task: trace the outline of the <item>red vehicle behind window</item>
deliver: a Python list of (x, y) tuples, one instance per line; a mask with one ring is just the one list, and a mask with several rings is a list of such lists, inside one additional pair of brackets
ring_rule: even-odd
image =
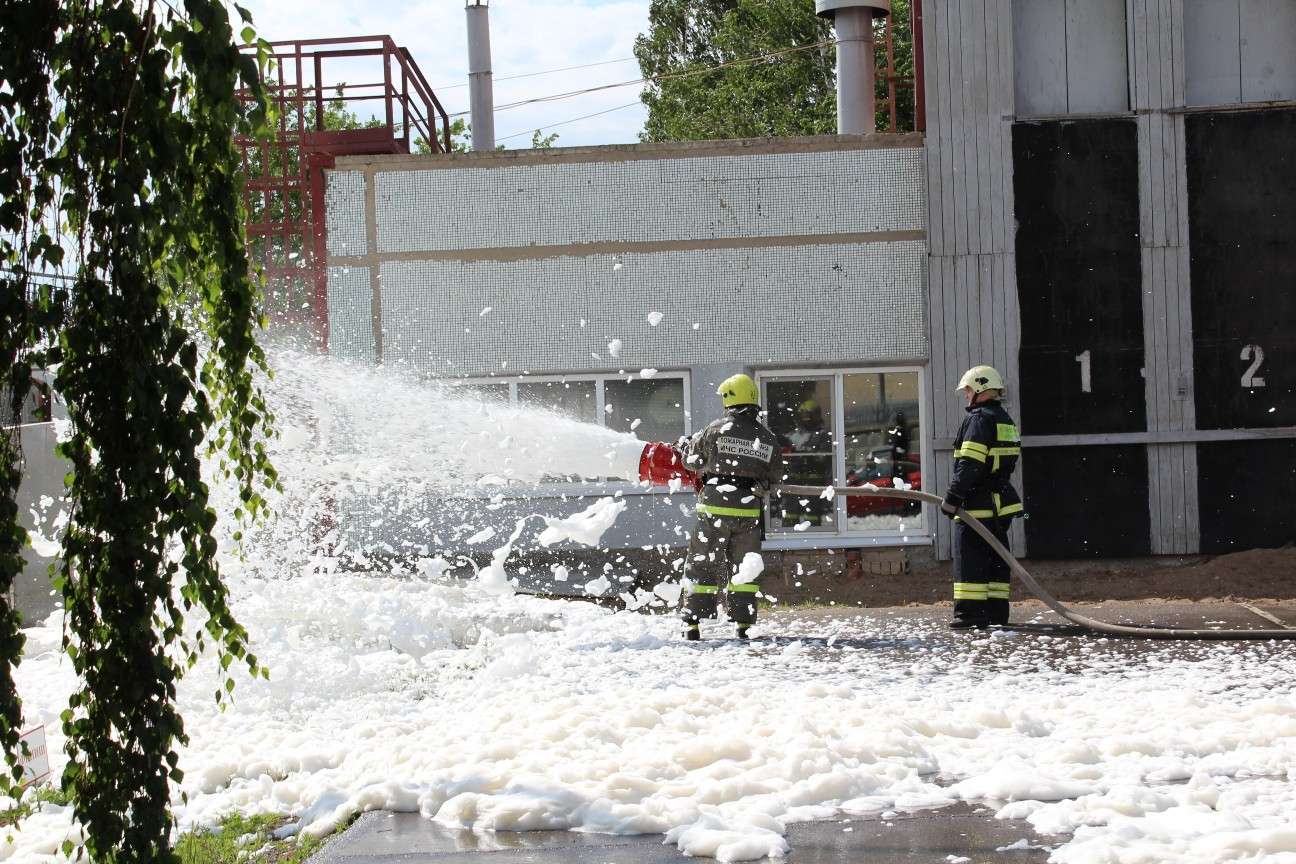
[[(847, 486), (859, 486), (870, 485), (880, 488), (907, 488), (921, 492), (921, 467), (915, 454), (914, 460), (895, 463), (889, 460), (872, 460), (865, 466), (848, 469), (845, 480)], [(847, 495), (847, 517), (886, 514), (916, 513), (920, 508), (920, 502), (877, 496)], [(902, 483), (897, 487), (897, 478)]]

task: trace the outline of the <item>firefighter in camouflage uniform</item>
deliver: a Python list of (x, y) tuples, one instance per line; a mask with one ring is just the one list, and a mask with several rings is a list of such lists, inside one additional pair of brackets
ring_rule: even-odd
[(697, 521), (692, 535), (684, 574), (690, 585), (684, 613), (685, 637), (690, 640), (700, 639), (699, 620), (717, 617), (718, 593), (725, 588), (729, 616), (737, 625), (737, 637), (747, 639), (747, 629), (755, 622), (758, 585), (754, 580), (738, 582), (734, 579), (749, 552), (759, 554), (763, 503), (770, 486), (783, 480), (783, 458), (777, 437), (759, 421), (759, 392), (753, 379), (740, 373), (723, 381), (717, 391), (727, 412), (681, 444), (683, 465), (697, 474)]
[(1007, 549), (1011, 519), (1023, 513), (1021, 498), (1009, 481), (1021, 455), (1018, 427), (998, 400), (1005, 388), (1000, 374), (990, 366), (975, 366), (964, 374), (956, 389), (965, 393), (967, 413), (954, 440), (954, 474), (940, 509), (954, 521), (953, 551), (954, 567), (954, 618), (949, 627), (955, 629), (982, 628), (1009, 623), (1010, 567), (980, 535), (956, 514), (959, 507), (986, 526)]

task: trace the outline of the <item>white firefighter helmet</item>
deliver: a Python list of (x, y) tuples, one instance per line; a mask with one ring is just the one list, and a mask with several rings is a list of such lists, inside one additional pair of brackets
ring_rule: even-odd
[(956, 391), (968, 390), (977, 394), (987, 390), (995, 390), (1003, 393), (1005, 387), (1001, 376), (995, 368), (985, 365), (980, 365), (971, 368), (964, 373), (957, 386)]

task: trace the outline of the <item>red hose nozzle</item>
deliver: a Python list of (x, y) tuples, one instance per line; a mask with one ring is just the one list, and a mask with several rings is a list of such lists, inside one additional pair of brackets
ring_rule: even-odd
[(677, 479), (682, 487), (697, 488), (697, 474), (684, 467), (681, 453), (671, 445), (659, 442), (646, 444), (641, 455), (639, 465), (639, 479), (655, 486), (668, 486)]

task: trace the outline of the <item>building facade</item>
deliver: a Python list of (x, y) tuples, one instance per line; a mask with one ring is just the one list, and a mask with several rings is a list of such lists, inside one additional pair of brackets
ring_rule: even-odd
[[(328, 343), (334, 355), (401, 367), (521, 405), (543, 406), (655, 440), (674, 440), (719, 413), (716, 382), (741, 369), (757, 378), (770, 417), (800, 478), (835, 484), (902, 478), (938, 492), (948, 483), (951, 442), (963, 412), (953, 389), (964, 368), (986, 362), (1003, 371), (1025, 450), (1020, 478), (1029, 517), (1014, 526), (1014, 548), (1033, 559), (1215, 554), (1296, 540), (1287, 503), (1296, 491), (1296, 376), (1290, 332), (1296, 319), (1296, 5), (1273, 0), (929, 0), (922, 4), (926, 133), (516, 151), (446, 156), (341, 157), (327, 176)], [(947, 525), (923, 512), (878, 512), (842, 500), (774, 503), (767, 526), (766, 549), (921, 547), (948, 556)], [(606, 543), (627, 548), (681, 542), (679, 496), (596, 478), (558, 478), (515, 495), (572, 509), (581, 495), (617, 492), (632, 504)], [(797, 424), (808, 404), (827, 430), (828, 448), (797, 450), (811, 437)], [(900, 422), (912, 441), (904, 460), (889, 459), (887, 431)]]
[[(921, 136), (833, 136), (796, 139), (516, 151), (446, 156), (340, 158), (328, 178), (328, 341), (331, 355), (399, 368), (409, 374), (456, 383), (479, 397), (558, 412), (655, 441), (675, 441), (723, 412), (715, 387), (730, 374), (744, 370), (758, 379), (772, 427), (783, 436), (789, 464), (827, 486), (877, 476), (889, 426), (902, 413), (915, 461), (922, 455), (925, 372), (930, 352), (926, 326), (925, 162)], [(592, 495), (619, 494), (629, 505), (606, 542), (627, 547), (682, 544), (678, 495), (618, 479), (556, 476), (542, 485), (509, 489), (513, 504), (492, 511), (500, 529), (537, 506), (570, 510)], [(920, 512), (875, 512), (843, 499), (833, 502), (779, 501), (771, 510), (766, 534), (771, 548), (927, 543)], [(811, 450), (800, 410), (809, 403), (824, 430)]]

